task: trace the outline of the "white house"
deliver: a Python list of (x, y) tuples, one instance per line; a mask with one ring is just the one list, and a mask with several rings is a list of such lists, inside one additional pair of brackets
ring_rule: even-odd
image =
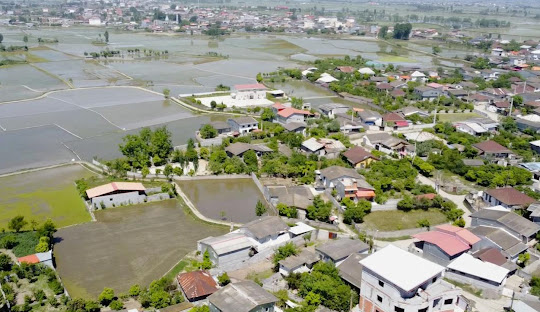
[(101, 24), (101, 19), (98, 17), (93, 17), (88, 20), (89, 25), (94, 26), (100, 26)]
[(329, 74), (325, 73), (324, 73), (322, 74), (321, 74), (320, 78), (316, 80), (317, 83), (326, 84), (337, 81), (340, 81)]
[(479, 288), (501, 290), (505, 285), (509, 270), (495, 264), (488, 262), (484, 262), (475, 258), (471, 254), (464, 253), (448, 265), (445, 277), (459, 282), (473, 285)]
[(468, 304), (466, 300), (462, 297), (460, 289), (443, 280), (444, 267), (429, 261), (392, 245), (389, 245), (360, 261), (363, 267), (361, 280), (359, 309), (363, 312), (391, 311), (402, 312), (457, 311), (466, 311)]
[(426, 82), (427, 80), (426, 75), (423, 73), (418, 71), (414, 71), (411, 75), (411, 80), (413, 81), (422, 82)]
[(235, 85), (234, 87), (235, 93), (231, 94), (232, 98), (238, 100), (247, 100), (262, 99), (266, 99), (267, 87), (262, 84), (256, 83), (258, 84), (253, 84)]
[(362, 68), (358, 70), (360, 74), (368, 75), (372, 76), (376, 74), (375, 73), (372, 69), (368, 67), (363, 67), (365, 68)]

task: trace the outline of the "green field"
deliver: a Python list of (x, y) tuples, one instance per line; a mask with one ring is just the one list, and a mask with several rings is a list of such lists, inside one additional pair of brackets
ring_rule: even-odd
[[(82, 200), (79, 196), (74, 183), (76, 179), (93, 176), (88, 170), (78, 165), (70, 165), (56, 168), (8, 176), (0, 178), (0, 228), (6, 228), (10, 219), (17, 215), (23, 215), (28, 221), (33, 220), (41, 223), (50, 217), (56, 224), (58, 228), (89, 221), (91, 220)], [(30, 224), (25, 228), (30, 230)]]
[(407, 212), (398, 210), (390, 211), (378, 211), (368, 214), (364, 219), (364, 225), (366, 229), (371, 229), (383, 231), (393, 231), (416, 228), (419, 220), (426, 219), (429, 221), (432, 226), (447, 222), (446, 216), (437, 209), (430, 209), (426, 211), (422, 210), (414, 210)]
[(452, 122), (463, 121), (468, 119), (481, 117), (481, 116), (475, 113), (450, 113), (446, 114), (438, 114), (437, 116), (441, 122)]
[(381, 62), (396, 63), (413, 63), (417, 62), (416, 60), (409, 58), (401, 56), (388, 55), (381, 53), (381, 57), (377, 60)]

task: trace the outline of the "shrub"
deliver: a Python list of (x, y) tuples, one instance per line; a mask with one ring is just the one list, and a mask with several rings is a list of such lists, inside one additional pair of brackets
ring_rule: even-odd
[(227, 273), (226, 272), (219, 276), (218, 277), (218, 281), (221, 286), (225, 286), (229, 284), (231, 281)]
[(117, 300), (113, 300), (109, 305), (109, 307), (113, 310), (119, 310), (123, 309), (123, 303), (121, 301)]

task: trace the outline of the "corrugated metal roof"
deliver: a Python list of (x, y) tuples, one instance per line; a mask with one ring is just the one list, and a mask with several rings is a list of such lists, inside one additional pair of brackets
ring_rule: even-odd
[(189, 300), (202, 297), (205, 297), (212, 294), (218, 290), (217, 284), (210, 274), (207, 271), (203, 270), (201, 271), (197, 271), (185, 273), (178, 275), (177, 279), (184, 293)]
[(145, 191), (145, 187), (142, 183), (134, 182), (114, 182), (106, 184), (93, 188), (89, 189), (85, 192), (89, 198), (92, 198), (104, 195), (118, 190), (123, 191)]

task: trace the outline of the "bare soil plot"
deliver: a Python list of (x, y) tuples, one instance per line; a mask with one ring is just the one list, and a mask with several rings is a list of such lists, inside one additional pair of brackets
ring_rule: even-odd
[[(177, 181), (178, 185), (202, 214), (207, 217), (218, 220), (223, 219), (237, 223), (246, 223), (253, 220), (257, 217), (255, 213), (255, 207), (258, 200), (264, 201), (263, 196), (250, 177), (239, 179), (211, 179), (183, 181)], [(221, 215), (224, 211), (224, 216)]]
[(190, 251), (196, 249), (196, 241), (205, 237), (223, 234), (228, 230), (224, 227), (211, 225), (195, 220), (190, 216), (185, 215), (181, 204), (175, 200), (108, 209), (95, 213), (99, 221), (62, 229), (56, 233), (57, 243), (54, 251), (57, 263), (57, 269), (71, 297), (97, 297), (104, 287), (112, 287), (117, 293), (124, 292), (133, 284), (148, 285), (151, 281), (162, 276)]

